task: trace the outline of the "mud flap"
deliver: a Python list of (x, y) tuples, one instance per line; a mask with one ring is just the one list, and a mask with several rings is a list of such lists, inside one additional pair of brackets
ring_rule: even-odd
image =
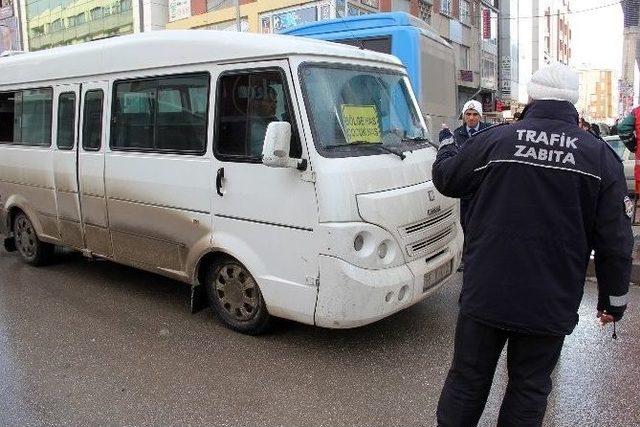
[(4, 240), (4, 247), (7, 252), (12, 252), (16, 251), (17, 247), (16, 249), (15, 239), (12, 237), (6, 237)]
[(209, 305), (207, 296), (205, 286), (198, 284), (194, 284), (191, 288), (190, 308), (192, 314), (196, 313), (208, 307)]

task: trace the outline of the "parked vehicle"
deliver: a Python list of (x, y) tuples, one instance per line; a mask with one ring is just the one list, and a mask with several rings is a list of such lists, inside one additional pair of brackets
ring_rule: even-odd
[(399, 58), (407, 70), (410, 80), (428, 124), (432, 140), (437, 141), (437, 135), (441, 128), (441, 123), (447, 123), (452, 130), (457, 126), (459, 113), (456, 104), (456, 77), (455, 56), (452, 46), (446, 41), (430, 26), (423, 21), (405, 12), (369, 14), (331, 20), (324, 20), (287, 29), (284, 34), (308, 37), (331, 41), (383, 53), (391, 54)]
[(331, 328), (346, 328), (367, 324), (417, 303), (445, 283), (460, 262), (462, 241), (455, 201), (438, 194), (431, 180), (431, 165), (437, 152), (424, 139), (426, 128), (403, 66), (392, 56), (316, 41), (288, 37), (206, 31), (159, 31), (115, 38), (3, 58), (0, 62), (0, 225), (6, 249), (17, 249), (26, 262), (38, 265), (46, 262), (55, 244), (174, 278), (192, 286), (192, 306), (197, 306), (204, 289), (214, 313), (228, 326), (239, 331), (256, 334), (264, 329), (271, 315)]
[(623, 161), (625, 176), (629, 193), (630, 194), (635, 194), (635, 180), (634, 176), (635, 154), (627, 149), (621, 141), (618, 135), (605, 137), (603, 138), (616, 152)]

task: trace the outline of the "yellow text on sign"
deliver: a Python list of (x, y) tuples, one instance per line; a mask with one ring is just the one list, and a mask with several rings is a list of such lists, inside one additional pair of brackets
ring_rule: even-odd
[(377, 108), (373, 105), (348, 105), (346, 104), (341, 106), (345, 130), (348, 143), (381, 143), (381, 138)]

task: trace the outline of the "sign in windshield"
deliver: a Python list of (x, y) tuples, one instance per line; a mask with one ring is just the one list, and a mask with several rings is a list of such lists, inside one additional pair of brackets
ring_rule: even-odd
[(375, 105), (352, 105), (344, 104), (341, 106), (343, 122), (345, 129), (345, 135), (348, 143), (382, 143), (380, 128), (378, 120), (378, 114)]

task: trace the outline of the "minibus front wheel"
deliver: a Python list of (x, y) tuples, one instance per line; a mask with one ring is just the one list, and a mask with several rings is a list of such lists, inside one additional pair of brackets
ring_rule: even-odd
[(37, 236), (32, 223), (24, 212), (20, 211), (16, 215), (13, 222), (13, 230), (15, 245), (25, 262), (32, 265), (37, 266), (43, 265), (49, 262), (54, 251), (54, 245), (41, 241)]
[(242, 333), (253, 335), (261, 334), (267, 327), (270, 319), (265, 302), (256, 281), (246, 268), (238, 261), (229, 257), (221, 257), (210, 265), (206, 277), (206, 285), (207, 295), (212, 309), (217, 318), (229, 328)]

